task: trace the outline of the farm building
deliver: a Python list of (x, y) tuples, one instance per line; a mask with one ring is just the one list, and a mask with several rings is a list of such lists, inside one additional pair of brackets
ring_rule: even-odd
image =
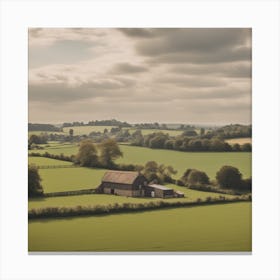
[(183, 193), (178, 192), (164, 186), (156, 184), (149, 184), (146, 178), (142, 174), (138, 172), (128, 171), (109, 171), (104, 174), (101, 184), (97, 189), (98, 193), (112, 194), (124, 196), (137, 197), (156, 197), (160, 198), (183, 197)]
[(118, 195), (127, 196), (137, 197), (144, 196), (144, 186), (148, 183), (146, 179), (143, 175), (138, 172), (126, 171), (108, 171), (103, 176), (101, 185), (98, 188), (101, 193), (110, 194), (114, 194)]

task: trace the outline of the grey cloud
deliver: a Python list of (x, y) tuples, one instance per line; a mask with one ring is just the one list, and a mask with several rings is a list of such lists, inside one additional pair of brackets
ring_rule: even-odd
[(151, 56), (147, 61), (152, 64), (164, 63), (171, 64), (194, 63), (201, 64), (230, 62), (241, 61), (251, 61), (251, 49), (247, 47), (241, 47), (234, 49), (224, 49), (217, 51), (217, 50), (201, 52), (192, 51), (186, 52), (181, 52), (169, 53), (157, 56)]
[(233, 29), (223, 28), (214, 28), (216, 29), (208, 28), (188, 28), (186, 29), (165, 29), (165, 36), (160, 37), (152, 40), (147, 40), (139, 42), (136, 47), (139, 53), (144, 55), (151, 56), (158, 56), (163, 54), (183, 52), (191, 51), (194, 52), (216, 51), (220, 49), (227, 48), (232, 48), (235, 46), (241, 46), (245, 44), (247, 39), (250, 34), (250, 31), (246, 29), (232, 28)]
[(189, 88), (196, 87), (200, 88), (209, 87), (214, 87), (225, 86), (226, 82), (220, 79), (215, 78), (211, 77), (210, 78), (204, 77), (192, 77), (172, 76), (164, 76), (162, 77), (155, 80), (155, 81), (162, 84), (169, 84), (169, 85), (182, 87)]
[(206, 75), (204, 74), (210, 75), (216, 77), (221, 77), (244, 78), (251, 78), (251, 74), (252, 70), (251, 67), (251, 63), (249, 62), (243, 63), (240, 62), (236, 63), (224, 63), (202, 64), (192, 64), (178, 65), (170, 67), (169, 70), (174, 73), (185, 75), (183, 74), (190, 75)]
[(128, 63), (117, 63), (119, 64), (114, 65), (110, 73), (115, 74), (121, 74), (134, 73), (134, 74), (143, 72), (147, 72), (148, 70), (148, 68), (142, 66), (130, 64)]
[(150, 38), (155, 36), (153, 29), (141, 28), (119, 28), (118, 30), (122, 32), (124, 34), (130, 37)]

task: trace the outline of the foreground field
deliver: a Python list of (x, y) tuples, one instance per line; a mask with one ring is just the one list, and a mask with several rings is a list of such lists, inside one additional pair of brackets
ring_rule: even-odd
[[(251, 176), (251, 152), (184, 152), (168, 150), (163, 150), (151, 149), (143, 147), (137, 147), (126, 145), (119, 145), (123, 153), (123, 157), (116, 162), (121, 163), (125, 163), (144, 164), (148, 161), (154, 160), (158, 163), (162, 163), (168, 165), (172, 165), (178, 172), (175, 177), (179, 178), (187, 168), (195, 168), (206, 172), (211, 179), (214, 179), (217, 171), (224, 165), (231, 165), (239, 168), (244, 177), (248, 177)], [(35, 151), (42, 153), (46, 151), (52, 154), (59, 154), (63, 153), (66, 155), (75, 155), (78, 151), (78, 144), (53, 144), (43, 150)]]
[(195, 252), (218, 251), (251, 251), (251, 203), (248, 202), (244, 203), (235, 203), (223, 205), (216, 205), (187, 208), (160, 210), (141, 213), (125, 214), (119, 214), (107, 216), (74, 218), (75, 219), (40, 220), (29, 222), (28, 231), (28, 245), (29, 251), (90, 251), (94, 252), (105, 251), (167, 251), (184, 251)]

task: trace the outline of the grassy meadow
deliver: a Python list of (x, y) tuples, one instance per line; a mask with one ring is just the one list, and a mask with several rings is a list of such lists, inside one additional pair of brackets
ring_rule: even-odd
[[(117, 160), (117, 163), (123, 163), (144, 164), (148, 161), (154, 160), (158, 163), (162, 163), (168, 165), (172, 165), (178, 172), (175, 177), (179, 178), (187, 168), (195, 168), (206, 172), (211, 179), (214, 179), (217, 171), (224, 165), (231, 165), (237, 167), (241, 172), (245, 178), (251, 176), (251, 152), (184, 152), (169, 150), (152, 149), (144, 147), (138, 147), (127, 145), (119, 145), (123, 153), (123, 157)], [(42, 150), (38, 150), (35, 152), (43, 153), (47, 151), (51, 154), (56, 154), (73, 155), (77, 154), (79, 148), (77, 144), (57, 144), (53, 143), (48, 145), (49, 146)]]
[(41, 220), (30, 221), (28, 225), (28, 243), (29, 251), (93, 251), (97, 252), (110, 251), (143, 251), (147, 252), (156, 251), (186, 251), (193, 252), (222, 251), (226, 252), (235, 251), (251, 251), (251, 203), (246, 202), (221, 205), (214, 205), (175, 209), (169, 209), (129, 214), (118, 214), (107, 216)]

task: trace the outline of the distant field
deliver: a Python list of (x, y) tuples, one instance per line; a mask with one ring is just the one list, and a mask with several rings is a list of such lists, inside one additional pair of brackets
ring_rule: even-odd
[[(140, 129), (142, 133), (142, 135), (146, 135), (151, 134), (157, 132), (161, 132), (165, 134), (169, 134), (171, 136), (177, 136), (183, 133), (183, 131), (181, 130), (172, 130), (156, 129)], [(131, 134), (137, 130), (133, 128), (130, 128), (129, 130), (129, 134), (130, 132)]]
[(90, 251), (94, 252), (103, 251), (148, 251), (186, 251), (190, 252), (223, 251), (252, 251), (251, 226), (251, 203), (247, 202), (245, 203), (234, 203), (222, 205), (215, 205), (186, 208), (151, 211), (140, 213), (111, 215), (107, 216), (44, 220), (35, 220), (28, 223), (28, 245), (29, 251)]
[(104, 132), (104, 129), (108, 129), (108, 131), (112, 130), (110, 129), (116, 126), (75, 126), (73, 127), (64, 127), (63, 130), (66, 134), (69, 134), (69, 130), (72, 129), (74, 130), (74, 135), (87, 135), (92, 132)]
[(234, 138), (232, 139), (227, 139), (226, 142), (228, 142), (230, 144), (235, 144), (237, 143), (241, 145), (241, 144), (250, 143), (251, 145), (252, 141), (252, 138)]
[[(143, 147), (137, 147), (126, 145), (120, 145), (124, 155), (124, 156), (116, 162), (121, 163), (125, 163), (144, 164), (148, 161), (154, 160), (156, 162), (174, 166), (173, 167), (178, 171), (177, 178), (181, 177), (184, 171), (188, 168), (194, 168), (205, 171), (210, 178), (214, 178), (217, 171), (224, 165), (231, 165), (239, 168), (244, 177), (248, 177), (251, 176), (251, 152), (184, 152), (168, 150), (163, 150), (151, 149)], [(43, 153), (46, 151), (52, 154), (58, 154), (63, 153), (67, 155), (77, 154), (78, 150), (77, 144), (73, 145), (69, 144), (65, 145), (62, 144), (54, 145), (43, 150), (33, 151)]]

